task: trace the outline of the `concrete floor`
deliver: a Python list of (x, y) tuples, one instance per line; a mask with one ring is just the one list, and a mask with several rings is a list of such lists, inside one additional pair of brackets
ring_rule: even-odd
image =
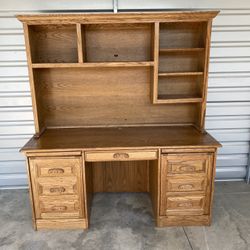
[(216, 183), (216, 189), (213, 212), (213, 222), (211, 227), (189, 227), (155, 228), (152, 216), (151, 204), (147, 194), (116, 193), (106, 194), (96, 194), (93, 203), (91, 222), (91, 226), (88, 231), (76, 230), (52, 231), (33, 231), (31, 224), (31, 212), (29, 204), (29, 199), (27, 190), (0, 190), (0, 249), (13, 250), (17, 249), (24, 250), (69, 249), (100, 250), (106, 250), (120, 249), (137, 250), (168, 249), (172, 250), (179, 249), (196, 249), (233, 250), (250, 249), (250, 186), (242, 182)]

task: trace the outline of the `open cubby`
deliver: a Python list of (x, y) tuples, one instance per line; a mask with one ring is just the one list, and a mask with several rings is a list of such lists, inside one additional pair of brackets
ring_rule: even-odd
[(127, 24), (92, 24), (86, 25), (82, 31), (83, 41), (85, 41), (85, 62), (126, 62), (133, 61), (137, 62), (142, 61), (151, 61), (151, 46), (152, 24)]
[(31, 57), (32, 63), (78, 63), (77, 38), (76, 29), (76, 25), (61, 25), (29, 25), (29, 37), (30, 43)]
[(191, 75), (189, 76), (173, 76), (175, 75), (167, 77), (163, 76), (164, 77), (159, 77), (158, 88), (158, 99), (162, 100), (163, 99), (193, 99), (195, 98), (197, 103), (201, 100), (202, 96), (202, 83), (203, 81), (202, 76)]
[(204, 54), (202, 51), (193, 53), (192, 51), (185, 52), (181, 51), (183, 52), (162, 53), (159, 57), (159, 72), (203, 72), (204, 68)]
[(206, 30), (207, 25), (206, 22), (182, 22), (174, 23), (176, 22), (168, 23), (161, 23), (160, 26), (160, 39), (159, 43), (160, 45), (160, 49), (169, 48), (205, 48)]

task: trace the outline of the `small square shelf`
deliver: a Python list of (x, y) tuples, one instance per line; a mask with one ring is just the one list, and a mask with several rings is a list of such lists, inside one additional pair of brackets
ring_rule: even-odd
[(160, 45), (160, 49), (165, 48), (204, 48), (205, 46), (206, 30), (207, 24), (202, 22), (183, 22), (181, 23), (161, 23), (160, 26), (160, 39), (159, 43)]
[(172, 75), (167, 77), (163, 76), (164, 77), (159, 77), (158, 84), (158, 100), (161, 101), (166, 100), (170, 100), (167, 102), (173, 102), (173, 99), (179, 99), (175, 101), (177, 102), (200, 102), (202, 98), (202, 75)]
[(76, 25), (29, 25), (29, 37), (31, 45), (31, 53), (32, 63), (78, 63), (77, 40), (76, 29)]
[(191, 51), (176, 51), (169, 53), (164, 53), (160, 54), (159, 59), (159, 72), (202, 72), (204, 69), (204, 53), (202, 49), (200, 52), (194, 53)]

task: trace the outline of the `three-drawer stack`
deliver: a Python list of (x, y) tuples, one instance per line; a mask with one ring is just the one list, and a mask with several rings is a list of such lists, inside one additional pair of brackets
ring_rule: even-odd
[(33, 189), (34, 209), (37, 227), (46, 225), (48, 227), (52, 220), (60, 224), (66, 224), (69, 218), (72, 223), (72, 218), (77, 223), (85, 222), (79, 220), (85, 218), (85, 213), (83, 197), (84, 189), (82, 182), (83, 173), (82, 170), (82, 158), (79, 156), (69, 156), (59, 157), (55, 156), (47, 157), (42, 156), (40, 157), (29, 157), (29, 161), (31, 178), (31, 184)]
[(213, 158), (214, 158), (213, 153), (187, 153), (185, 154), (162, 154), (161, 159), (161, 195), (160, 216), (167, 216), (171, 219), (171, 216), (182, 215), (186, 218), (190, 215), (195, 220), (196, 216), (202, 216), (210, 214), (211, 191)]

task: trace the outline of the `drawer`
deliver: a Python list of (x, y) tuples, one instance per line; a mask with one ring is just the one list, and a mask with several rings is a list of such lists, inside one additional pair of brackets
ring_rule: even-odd
[(167, 197), (166, 210), (166, 215), (190, 215), (188, 214), (199, 215), (204, 214), (204, 212), (205, 196), (198, 195), (196, 196), (171, 196)]
[(206, 178), (173, 178), (169, 177), (167, 180), (167, 191), (170, 192), (182, 192), (199, 191), (205, 191), (206, 187)]
[(204, 154), (191, 153), (187, 154), (174, 154), (162, 155), (162, 163), (166, 165), (167, 167), (167, 173), (168, 175), (177, 174), (192, 174), (201, 173), (206, 174), (210, 165), (211, 165), (211, 154)]
[(63, 158), (57, 157), (37, 157), (33, 158), (30, 158), (34, 167), (38, 177), (51, 177), (56, 176), (60, 177), (65, 176), (72, 176), (76, 175), (76, 169), (79, 165), (79, 157), (61, 157)]
[(40, 216), (42, 219), (49, 218), (70, 218), (74, 217), (75, 218), (79, 218), (80, 216), (80, 205), (78, 200), (74, 198), (68, 198), (63, 200), (54, 198), (52, 199), (44, 198), (42, 199), (41, 199), (39, 204), (40, 212)]
[(52, 157), (40, 156), (38, 157), (29, 157), (29, 165), (33, 196), (36, 219), (43, 218), (55, 218), (64, 217), (62, 218), (72, 217), (85, 218), (84, 198), (83, 168), (81, 156), (61, 156)]
[(69, 195), (73, 194), (78, 195), (77, 184), (77, 178), (75, 177), (50, 177), (46, 178), (38, 178), (38, 192), (39, 196), (44, 196), (48, 195), (49, 196), (54, 195), (52, 196), (59, 195)]
[(157, 150), (148, 150), (134, 151), (128, 150), (130, 151), (124, 150), (125, 151), (121, 150), (117, 151), (96, 151), (86, 152), (85, 155), (85, 161), (93, 162), (100, 161), (120, 161), (139, 160), (153, 160), (158, 158), (157, 155)]

